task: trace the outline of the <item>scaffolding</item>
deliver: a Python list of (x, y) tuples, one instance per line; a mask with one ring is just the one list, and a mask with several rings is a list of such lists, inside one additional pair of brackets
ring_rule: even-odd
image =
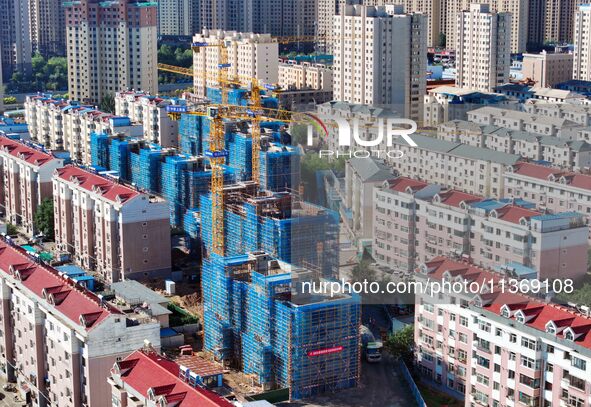
[(308, 272), (277, 260), (262, 251), (246, 255), (222, 257), (215, 255), (204, 261), (203, 272), (205, 348), (214, 354), (217, 358), (240, 368), (244, 373), (249, 374), (265, 389), (290, 387), (290, 399), (299, 399), (328, 391), (334, 391), (356, 386), (359, 380), (360, 367), (359, 362), (360, 342), (359, 335), (360, 313), (360, 301), (358, 296), (342, 295), (336, 298), (316, 296), (312, 297), (292, 297), (292, 272)]
[(180, 149), (182, 153), (195, 156), (203, 154), (202, 145), (203, 134), (209, 134), (209, 120), (203, 116), (193, 115), (182, 115), (179, 124)]
[(301, 170), (301, 157), (303, 154), (300, 148), (277, 143), (271, 143), (266, 150), (261, 152), (260, 161), (260, 184), (262, 188), (271, 191), (281, 191), (294, 190), (298, 188), (300, 184)]
[(91, 162), (93, 166), (105, 168), (109, 168), (110, 164), (109, 159), (109, 138), (107, 134), (103, 133), (98, 133), (92, 132), (90, 136)]

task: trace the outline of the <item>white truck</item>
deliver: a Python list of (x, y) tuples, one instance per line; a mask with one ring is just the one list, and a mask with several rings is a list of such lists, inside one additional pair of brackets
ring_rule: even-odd
[(383, 343), (375, 339), (375, 337), (369, 328), (363, 325), (360, 327), (361, 333), (361, 338), (362, 350), (365, 356), (366, 360), (370, 363), (376, 363), (381, 361), (382, 355), (382, 351)]

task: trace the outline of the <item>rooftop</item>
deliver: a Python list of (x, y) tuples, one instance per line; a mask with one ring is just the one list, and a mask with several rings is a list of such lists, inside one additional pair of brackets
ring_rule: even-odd
[(180, 369), (178, 364), (150, 350), (142, 350), (134, 352), (121, 361), (115, 363), (114, 369), (115, 373), (119, 373), (123, 382), (147, 399), (149, 390), (153, 391), (158, 398), (163, 397), (167, 405), (174, 405), (178, 407), (233, 407), (233, 404), (214, 393), (198, 386), (193, 387), (179, 378)]
[(366, 159), (368, 158), (353, 158), (347, 161), (364, 182), (370, 182), (383, 181), (396, 177), (395, 173), (393, 169), (389, 167), (381, 161), (374, 158)]
[(55, 158), (53, 155), (36, 148), (27, 145), (22, 142), (13, 140), (2, 135), (0, 135), (0, 149), (17, 158), (35, 166), (43, 166)]
[(71, 182), (90, 192), (98, 194), (105, 199), (113, 202), (124, 203), (140, 195), (138, 191), (122, 184), (118, 183), (114, 180), (100, 176), (91, 172), (75, 166), (70, 165), (56, 170), (54, 177), (60, 178), (68, 182)]
[(389, 189), (395, 191), (399, 192), (412, 193), (416, 191), (420, 190), (430, 184), (423, 181), (405, 177), (399, 177), (395, 179), (390, 181), (389, 182)]
[(103, 304), (97, 296), (85, 288), (77, 284), (73, 280), (61, 275), (52, 267), (35, 262), (21, 247), (14, 246), (3, 238), (0, 238), (0, 269), (5, 275), (17, 280), (38, 298), (40, 302), (46, 304), (62, 314), (74, 324), (88, 330), (98, 325), (111, 314), (120, 314), (121, 312), (115, 308)]
[(529, 123), (539, 123), (554, 126), (559, 128), (568, 127), (579, 126), (578, 124), (567, 119), (542, 115), (528, 113), (514, 110), (488, 106), (487, 106), (468, 112), (468, 115), (490, 115), (494, 117), (503, 117), (516, 120), (522, 120)]
[[(492, 293), (482, 295), (482, 309), (506, 319), (515, 326), (524, 325), (539, 331), (546, 331), (547, 325), (551, 322), (566, 329), (549, 334), (557, 338), (568, 341), (587, 349), (591, 351), (591, 318), (583, 315), (570, 308), (551, 303), (546, 303), (521, 294), (514, 294), (497, 289)], [(454, 260), (444, 257), (438, 257), (419, 267), (419, 272), (427, 273), (431, 279), (442, 279), (447, 271), (456, 278), (460, 277), (466, 279), (484, 281), (499, 281), (503, 276), (491, 270), (483, 269), (468, 263)], [(523, 323), (517, 321), (516, 316), (521, 312), (529, 317), (525, 319)], [(507, 317), (502, 316), (503, 310), (510, 311)], [(567, 333), (572, 334), (571, 339), (567, 339)]]
[(541, 165), (529, 163), (519, 163), (513, 166), (513, 173), (537, 179), (550, 181), (574, 187), (591, 191), (591, 175), (581, 174), (581, 173), (565, 171), (557, 168)]
[(448, 190), (437, 194), (438, 202), (447, 205), (455, 207), (460, 207), (462, 203), (468, 205), (475, 202), (479, 202), (484, 199), (480, 196), (466, 193), (456, 190)]

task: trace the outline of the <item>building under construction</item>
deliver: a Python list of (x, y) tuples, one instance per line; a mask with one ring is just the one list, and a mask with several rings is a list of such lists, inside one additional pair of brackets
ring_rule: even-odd
[(359, 380), (360, 368), (359, 351), (360, 302), (358, 296), (344, 295), (332, 297), (325, 295), (307, 295), (302, 293), (299, 281), (319, 278), (312, 272), (277, 260), (263, 252), (254, 252), (244, 255), (222, 257), (213, 254), (203, 261), (203, 275), (205, 348), (214, 354), (216, 358), (241, 369), (244, 373), (252, 375), (255, 381), (265, 389), (280, 388), (290, 388), (290, 399), (302, 399), (319, 393), (335, 391), (356, 386)]

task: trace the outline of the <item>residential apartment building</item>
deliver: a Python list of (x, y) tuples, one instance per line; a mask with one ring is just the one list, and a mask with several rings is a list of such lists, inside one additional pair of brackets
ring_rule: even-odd
[(578, 80), (591, 81), (591, 4), (588, 4), (579, 6), (575, 14), (574, 23), (574, 41), (575, 45), (574, 56), (573, 79)]
[(571, 43), (573, 40), (573, 30), (575, 13), (578, 5), (587, 3), (585, 0), (546, 0), (545, 11), (545, 41), (549, 41), (559, 43)]
[[(247, 29), (257, 33), (268, 33), (274, 36), (312, 36), (316, 35), (316, 24), (317, 0), (252, 0), (252, 19), (250, 22), (252, 28)], [(237, 0), (238, 3), (249, 3), (241, 1)]]
[(465, 405), (514, 406), (584, 406), (588, 404), (590, 389), (589, 371), (591, 362), (591, 346), (590, 341), (591, 319), (573, 309), (546, 302), (519, 294), (513, 294), (501, 289), (502, 275), (464, 262), (439, 257), (418, 266), (417, 277), (421, 280), (443, 281), (481, 284), (492, 279), (494, 288), (492, 292), (481, 294), (440, 295), (439, 300), (427, 293), (416, 296), (415, 328), (416, 360), (422, 374), (465, 397)]
[(0, 0), (0, 9), (4, 11), (0, 17), (0, 51), (1, 51), (0, 60), (2, 67), (3, 81), (7, 82), (11, 79), (13, 72), (31, 73), (31, 66), (32, 48), (30, 30), (29, 26), (30, 22), (28, 0)]
[(552, 212), (569, 211), (574, 211), (585, 214), (591, 220), (591, 176), (579, 173), (563, 170), (558, 168), (539, 165), (531, 163), (518, 163), (507, 169), (504, 175), (504, 196), (526, 199), (536, 203), (538, 207)]
[(511, 14), (493, 12), (488, 4), (471, 4), (469, 9), (458, 14), (458, 29), (456, 62), (457, 72), (456, 83), (459, 87), (491, 92), (499, 85), (509, 81), (510, 56), (511, 48)]
[(61, 0), (28, 0), (29, 5), (31, 46), (33, 50), (38, 52), (45, 57), (49, 57), (55, 55), (65, 55), (66, 51), (66, 43), (65, 10)]
[(129, 89), (139, 89), (156, 94), (158, 85), (157, 64), (157, 4), (144, 0), (115, 0), (104, 2), (97, 0), (81, 0), (65, 3), (66, 21), (69, 95), (72, 99), (86, 103), (99, 104), (106, 94), (114, 95), (118, 91)]
[(53, 189), (56, 251), (70, 253), (75, 263), (86, 269), (97, 270), (107, 282), (115, 282), (126, 279), (136, 279), (161, 278), (168, 276), (171, 265), (171, 257), (169, 210), (166, 201), (157, 197), (141, 193), (110, 178), (106, 178), (74, 166), (67, 166), (56, 171), (53, 177)]
[[(41, 95), (37, 96), (27, 96), (25, 103), (25, 114), (32, 140), (36, 141), (53, 150), (64, 150), (70, 153), (72, 160), (87, 165), (92, 164), (90, 142), (92, 133), (105, 133), (111, 135), (122, 134), (126, 136), (141, 138), (145, 131), (152, 141), (155, 129), (150, 126), (144, 126), (132, 123), (129, 117), (117, 116), (99, 111), (91, 106), (82, 105), (77, 102), (61, 99), (54, 99), (49, 95)], [(167, 126), (162, 126), (165, 131)]]
[[(568, 121), (573, 122), (583, 127), (587, 127), (591, 126), (591, 105), (563, 104), (541, 103), (527, 103), (522, 106), (524, 112), (541, 117), (550, 117), (569, 120)], [(558, 133), (560, 137), (564, 137), (565, 131), (559, 131)]]
[(129, 117), (133, 123), (141, 124), (143, 128), (143, 138), (147, 141), (158, 144), (163, 147), (178, 147), (179, 143), (178, 128), (178, 121), (171, 119), (167, 113), (167, 106), (171, 105), (184, 104), (184, 100), (173, 98), (167, 98), (155, 96), (142, 92), (127, 91), (125, 92), (117, 92), (115, 96), (115, 114), (118, 116)]
[(426, 26), (427, 38), (427, 47), (435, 47), (440, 45), (440, 39), (441, 27), (440, 29), (442, 8), (441, 0), (403, 0), (395, 4), (402, 4), (406, 13), (417, 13), (425, 15), (427, 22)]
[(182, 366), (160, 354), (151, 348), (144, 347), (143, 349), (133, 352), (124, 359), (114, 363), (108, 382), (111, 386), (111, 393), (113, 397), (113, 404), (119, 406), (143, 406), (152, 403), (158, 405), (174, 403), (175, 407), (234, 407), (235, 405), (213, 392), (193, 383), (198, 372), (192, 372), (189, 368)]
[(402, 177), (383, 184), (374, 190), (374, 251), (376, 261), (390, 267), (411, 271), (420, 263), (440, 255), (466, 258), (484, 267), (493, 267), (499, 265), (518, 264), (535, 270), (538, 278), (581, 278), (586, 272), (588, 226), (585, 215), (571, 212), (546, 215), (534, 209), (535, 204), (523, 201), (485, 199), (479, 196), (453, 190), (442, 189), (437, 185)]
[(114, 363), (142, 346), (146, 339), (156, 347), (160, 348), (160, 324), (150, 318), (137, 319), (131, 314), (127, 315), (106, 303), (102, 299), (49, 266), (35, 262), (23, 249), (0, 238), (0, 294), (2, 301), (0, 308), (1, 321), (0, 330), (0, 362), (3, 366), (2, 375), (10, 381), (16, 382), (21, 396), (29, 401), (31, 406), (88, 406), (107, 407), (112, 405), (110, 389), (107, 379)]
[(522, 160), (520, 156), (473, 146), (466, 144), (450, 142), (414, 133), (411, 137), (418, 147), (411, 147), (403, 139), (393, 138), (392, 147), (379, 146), (375, 148), (400, 150), (404, 153), (404, 159), (386, 158), (387, 163), (400, 173), (406, 176), (434, 183), (468, 193), (495, 198), (501, 198), (504, 190), (504, 182), (503, 175), (507, 167), (515, 164)]
[(533, 161), (543, 160), (565, 169), (579, 171), (591, 166), (591, 144), (584, 140), (570, 140), (565, 138), (552, 136), (544, 136), (537, 134), (490, 125), (480, 125), (471, 122), (455, 120), (438, 125), (437, 138), (452, 142), (458, 142), (512, 154), (516, 154)]
[(436, 127), (438, 124), (452, 120), (465, 120), (467, 117), (467, 112), (478, 108), (482, 106), (495, 105), (510, 109), (517, 108), (517, 101), (500, 94), (460, 88), (453, 86), (439, 86), (427, 91), (427, 95), (424, 96), (424, 103), (423, 126)]
[(426, 16), (419, 14), (404, 14), (401, 6), (367, 6), (349, 5), (342, 8), (340, 15), (334, 17), (333, 26), (334, 81), (333, 88), (335, 100), (359, 104), (386, 105), (411, 119), (418, 120), (422, 119), (423, 99), (426, 89), (426, 78), (424, 72), (427, 60), (426, 49)]
[(467, 113), (468, 121), (474, 122), (480, 125), (490, 125), (507, 128), (507, 129), (524, 131), (537, 134), (549, 136), (558, 136), (560, 131), (565, 131), (575, 129), (580, 129), (580, 125), (568, 119), (559, 117), (551, 117), (538, 114), (505, 109), (494, 107), (484, 107), (471, 111)]
[(382, 162), (376, 159), (370, 158), (354, 158), (347, 161), (345, 165), (345, 199), (340, 208), (342, 220), (344, 224), (353, 240), (357, 242), (371, 239), (372, 235), (373, 211), (374, 207), (373, 198), (373, 190), (375, 186), (380, 185), (386, 180), (395, 178), (398, 174), (393, 171)]
[(267, 84), (276, 84), (278, 80), (278, 43), (268, 34), (240, 33), (242, 32), (215, 30), (204, 30), (193, 37), (193, 43), (201, 45), (200, 51), (194, 53), (193, 61), (194, 79), (194, 92), (199, 97), (207, 97), (207, 88), (217, 87), (217, 78), (218, 66), (221, 62), (220, 44), (225, 43), (229, 66), (226, 71), (229, 79), (237, 78), (246, 88), (251, 85), (252, 77)]
[(51, 178), (54, 170), (63, 166), (63, 159), (59, 159), (44, 151), (37, 149), (18, 141), (12, 140), (4, 136), (0, 136), (0, 171), (2, 179), (2, 186), (0, 190), (0, 210), (7, 221), (15, 225), (20, 226), (25, 234), (31, 237), (37, 232), (34, 223), (35, 212), (42, 201), (52, 197)]
[(333, 74), (332, 69), (323, 64), (302, 63), (298, 63), (294, 61), (289, 61), (286, 63), (280, 63), (278, 66), (278, 83), (281, 88), (286, 89), (306, 89), (323, 90), (328, 92), (332, 92), (333, 86)]
[(573, 54), (569, 53), (547, 53), (545, 50), (538, 54), (523, 54), (523, 58), (522, 73), (524, 78), (528, 78), (535, 82), (536, 87), (546, 88), (550, 88), (557, 84), (571, 79), (573, 71)]
[(200, 18), (200, 13), (199, 2), (196, 0), (160, 0), (158, 3), (158, 35), (171, 36), (192, 36), (196, 32), (201, 31)]

